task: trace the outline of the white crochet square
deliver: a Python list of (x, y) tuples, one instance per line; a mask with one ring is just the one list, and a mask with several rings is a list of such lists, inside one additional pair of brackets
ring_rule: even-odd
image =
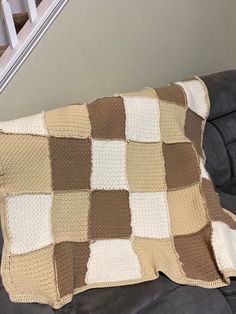
[(8, 223), (10, 238), (10, 247), (11, 253), (16, 254), (21, 254), (33, 251), (44, 247), (52, 243), (53, 241), (51, 233), (50, 216), (52, 204), (52, 196), (44, 194), (23, 194), (25, 195), (11, 196), (7, 197), (6, 203), (7, 211)]
[(212, 222), (213, 231), (212, 236), (212, 241), (214, 252), (218, 266), (220, 270), (227, 269), (231, 269), (236, 268), (236, 245), (235, 247), (236, 239), (236, 230), (231, 229), (228, 225), (222, 222), (218, 221), (216, 222)]
[(207, 102), (207, 97), (205, 89), (203, 85), (204, 84), (197, 80), (189, 80), (191, 81), (179, 82), (175, 83), (179, 85), (180, 85), (184, 90), (186, 94), (188, 106), (191, 110), (204, 119), (208, 116), (208, 112), (209, 110)]
[(133, 235), (142, 237), (155, 238), (166, 238), (170, 236), (169, 219), (169, 214), (167, 205), (166, 194), (165, 192), (148, 192), (146, 193), (130, 193), (131, 222)]
[(159, 108), (159, 104), (158, 99), (153, 98), (149, 97), (136, 97), (123, 97), (126, 115), (126, 138), (131, 141), (150, 142), (160, 142), (160, 130), (159, 115), (160, 117)]
[(205, 163), (204, 163), (203, 159), (200, 159), (200, 166), (201, 176), (202, 178), (206, 178), (206, 179), (210, 180), (210, 177), (205, 167)]
[(0, 130), (5, 133), (20, 134), (31, 134), (36, 135), (47, 136), (48, 134), (44, 124), (44, 118), (43, 113), (39, 113), (41, 114), (38, 114), (13, 120), (9, 121), (1, 122), (0, 125)]
[(91, 186), (92, 189), (104, 189), (108, 190), (115, 189), (128, 189), (128, 185), (126, 177), (126, 142), (122, 141), (106, 141), (92, 140), (92, 163)]
[(90, 257), (88, 263), (88, 269), (85, 282), (88, 284), (94, 283), (105, 282), (113, 282), (122, 281), (141, 278), (141, 273), (140, 264), (137, 256), (132, 248), (131, 240), (119, 239), (115, 239), (113, 240), (99, 240), (90, 244)]

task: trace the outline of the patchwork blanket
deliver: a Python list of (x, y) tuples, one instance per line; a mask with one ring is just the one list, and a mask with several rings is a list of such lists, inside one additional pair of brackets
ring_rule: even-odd
[(1, 221), (4, 238), (4, 245), (1, 268), (3, 283), (13, 302), (36, 302), (49, 304), (54, 308), (59, 308), (71, 301), (73, 295), (91, 288), (125, 285), (156, 279), (161, 271), (172, 280), (178, 283), (210, 288), (228, 285), (230, 276), (236, 275), (236, 219), (234, 215), (222, 209), (208, 174), (204, 167), (205, 158), (202, 148), (202, 135), (210, 104), (206, 87), (198, 77), (156, 89), (146, 88), (139, 92), (100, 98), (88, 104), (76, 104), (17, 120), (0, 123), (0, 197)]

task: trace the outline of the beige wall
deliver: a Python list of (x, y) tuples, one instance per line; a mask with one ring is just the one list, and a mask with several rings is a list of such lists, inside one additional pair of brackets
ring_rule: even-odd
[(10, 119), (75, 102), (92, 99), (98, 96), (109, 95), (118, 92), (138, 89), (144, 86), (159, 86), (185, 77), (193, 74), (200, 75), (232, 68), (236, 68), (236, 21), (235, 17), (236, 7), (236, 0), (69, 0), (69, 4), (65, 8), (30, 56), (0, 96), (0, 120)]

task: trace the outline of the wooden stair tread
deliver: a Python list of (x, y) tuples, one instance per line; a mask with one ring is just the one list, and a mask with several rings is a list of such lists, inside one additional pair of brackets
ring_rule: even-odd
[(16, 29), (16, 32), (19, 33), (19, 32), (25, 24), (28, 21), (29, 17), (27, 12), (22, 12), (24, 13), (14, 13), (13, 16), (14, 21)]
[(0, 46), (0, 58), (6, 50), (8, 46), (6, 45), (2, 45), (4, 46)]

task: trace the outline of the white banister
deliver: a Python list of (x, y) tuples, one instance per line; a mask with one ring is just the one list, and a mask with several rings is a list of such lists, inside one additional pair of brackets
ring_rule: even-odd
[(27, 11), (29, 15), (29, 19), (31, 23), (33, 23), (37, 17), (37, 9), (35, 0), (25, 0), (25, 6), (26, 4)]
[(26, 12), (26, 8), (24, 0), (8, 0), (9, 4), (10, 4), (13, 15), (15, 13), (19, 13)]
[(8, 39), (7, 39), (5, 26), (3, 20), (3, 18), (0, 13), (0, 46), (3, 46), (8, 44)]
[[(1, 7), (0, 14), (3, 18), (4, 22), (4, 26), (3, 30), (7, 35), (7, 45), (10, 44), (0, 58), (0, 93), (4, 88), (18, 69), (47, 30), (64, 7), (70, 0), (42, 0), (36, 8), (36, 0), (0, 0)], [(26, 9), (22, 12), (28, 12), (30, 18), (17, 35), (16, 32), (12, 14), (12, 12), (17, 13), (24, 8)]]
[(18, 42), (16, 30), (14, 22), (11, 8), (9, 2), (6, 0), (2, 0), (1, 6), (3, 17), (5, 23), (6, 29), (7, 34), (11, 48), (15, 48)]

